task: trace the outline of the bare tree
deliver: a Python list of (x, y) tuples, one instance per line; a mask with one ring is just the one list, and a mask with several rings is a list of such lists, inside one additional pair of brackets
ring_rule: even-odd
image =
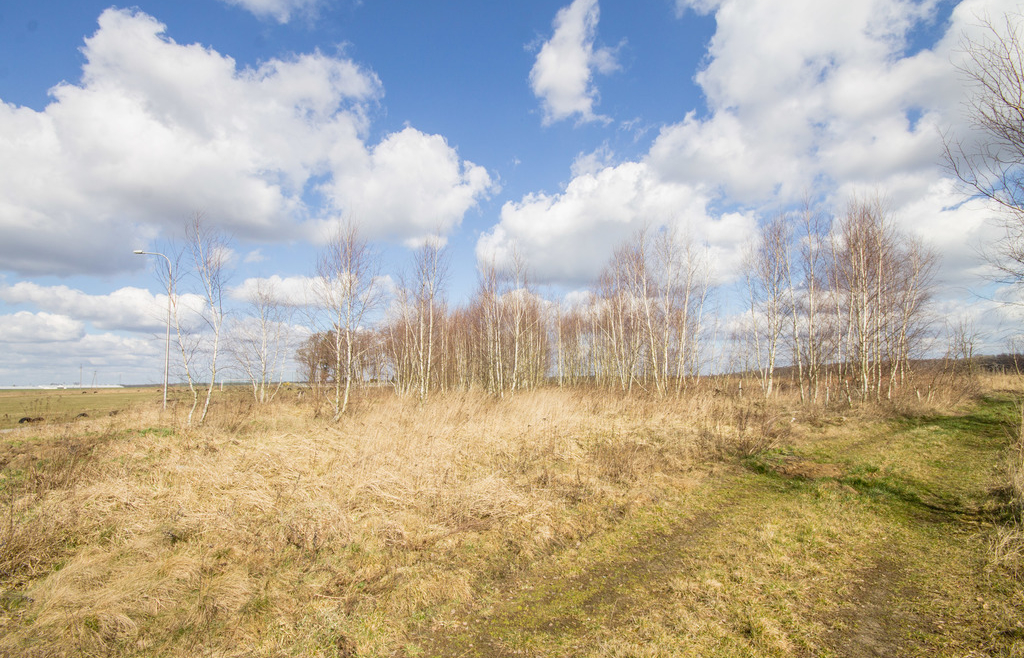
[(850, 203), (845, 214), (838, 219), (832, 245), (833, 274), (832, 281), (837, 313), (845, 325), (846, 346), (844, 351), (851, 367), (849, 382), (856, 382), (860, 399), (881, 399), (883, 387), (890, 398), (896, 386), (904, 382), (909, 371), (909, 361), (914, 351), (919, 348), (930, 321), (926, 305), (930, 299), (937, 256), (922, 243), (898, 232), (885, 212), (882, 202), (878, 198), (870, 200), (854, 199)]
[(244, 374), (250, 383), (256, 403), (263, 404), (273, 399), (281, 387), (283, 376), (282, 367), (289, 348), (289, 324), (292, 308), (279, 303), (277, 291), (272, 282), (258, 278), (255, 290), (251, 291), (248, 301), (248, 316), (234, 323), (230, 330), (229, 352), (235, 364)]
[(382, 299), (382, 290), (378, 282), (379, 260), (365, 240), (361, 238), (355, 223), (347, 222), (339, 226), (319, 255), (315, 290), (319, 308), (324, 312), (329, 326), (327, 334), (331, 337), (334, 393), (332, 402), (336, 421), (347, 409), (356, 372), (355, 364), (360, 357), (358, 335), (368, 314), (378, 307)]
[(411, 277), (400, 276), (395, 302), (387, 329), (387, 348), (396, 392), (405, 393), (415, 390), (421, 401), (425, 401), (435, 384), (441, 384), (438, 360), (446, 344), (442, 329), (447, 317), (445, 290), (448, 273), (448, 255), (440, 239), (434, 238), (424, 242), (413, 254), (413, 271)]
[(199, 313), (199, 309), (187, 308), (188, 295), (183, 296), (179, 292), (187, 269), (183, 264), (185, 257), (185, 248), (172, 242), (160, 250), (170, 255), (168, 259), (170, 264), (166, 273), (158, 270), (160, 278), (167, 277), (166, 285), (170, 296), (169, 302), (170, 318), (175, 330), (175, 340), (181, 360), (182, 375), (187, 383), (192, 402), (187, 419), (189, 424), (198, 405), (199, 394), (194, 375), (195, 359), (199, 346), (199, 338), (184, 321), (183, 316), (191, 311)]
[[(228, 236), (223, 232), (209, 225), (201, 213), (195, 213), (187, 225), (185, 233), (186, 248), (191, 256), (195, 276), (199, 283), (205, 302), (203, 317), (210, 331), (208, 353), (209, 377), (205, 399), (198, 422), (202, 424), (207, 416), (217, 376), (218, 361), (225, 318), (224, 293), (228, 278), (228, 262), (232, 253)], [(190, 423), (196, 405), (188, 416)]]
[(646, 344), (643, 328), (643, 311), (642, 307), (643, 289), (647, 284), (646, 268), (645, 239), (641, 233), (617, 248), (598, 281), (598, 296), (600, 300), (600, 317), (599, 325), (602, 331), (603, 355), (608, 375), (624, 391), (630, 391), (639, 378), (643, 352)]
[(790, 231), (785, 214), (780, 212), (761, 227), (757, 240), (748, 251), (745, 258), (744, 269), (749, 302), (752, 337), (762, 390), (765, 396), (771, 396), (775, 386), (775, 372), (780, 344), (787, 317), (787, 282), (791, 268), (789, 260)]
[(484, 343), (481, 355), (485, 372), (485, 388), (494, 395), (502, 395), (505, 389), (505, 364), (502, 356), (504, 352), (503, 345), (505, 337), (501, 328), (504, 323), (505, 309), (501, 302), (502, 293), (501, 282), (502, 278), (494, 261), (480, 262), (478, 276), (479, 280), (475, 300), (478, 311), (479, 328), (478, 336)]
[(319, 416), (320, 410), (323, 403), (324, 392), (329, 376), (328, 367), (332, 362), (332, 351), (328, 348), (334, 341), (333, 336), (318, 332), (314, 332), (301, 342), (296, 351), (295, 358), (300, 368), (299, 373), (301, 378), (308, 384), (311, 400), (315, 415)]
[(983, 20), (981, 37), (964, 37), (961, 46), (966, 58), (960, 69), (974, 90), (967, 110), (975, 134), (946, 139), (946, 155), (950, 168), (957, 177), (966, 184), (970, 192), (993, 201), (1001, 210), (1003, 237), (987, 249), (987, 256), (999, 272), (999, 280), (1017, 284), (1024, 282), (1024, 45), (1022, 39), (1024, 15), (1013, 13), (1004, 15), (1001, 20)]
[[(827, 310), (829, 260), (827, 246), (827, 237), (831, 223), (828, 216), (806, 199), (801, 212), (800, 227), (800, 246), (798, 250), (799, 270), (794, 276), (790, 267), (790, 283), (793, 325), (793, 350), (796, 355), (801, 381), (801, 398), (816, 402), (821, 388), (821, 373), (830, 356), (827, 348), (831, 327)], [(805, 394), (804, 382), (805, 376), (807, 385)]]

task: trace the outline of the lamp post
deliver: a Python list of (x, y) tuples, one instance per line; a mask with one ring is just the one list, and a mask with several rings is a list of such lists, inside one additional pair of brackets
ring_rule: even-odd
[(149, 252), (136, 249), (133, 253), (137, 255), (150, 255), (161, 256), (167, 261), (168, 271), (168, 304), (166, 326), (165, 351), (164, 376), (163, 385), (163, 409), (166, 410), (167, 401), (169, 358), (170, 325), (171, 321), (171, 304), (172, 286), (173, 282), (172, 277), (172, 266), (170, 260), (165, 254), (158, 252)]

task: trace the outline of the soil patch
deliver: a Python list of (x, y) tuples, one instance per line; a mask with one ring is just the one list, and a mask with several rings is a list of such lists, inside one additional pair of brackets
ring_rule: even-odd
[(902, 570), (896, 561), (885, 556), (857, 575), (851, 583), (848, 601), (841, 611), (830, 621), (833, 625), (827, 642), (837, 655), (852, 658), (897, 657), (907, 655), (906, 629), (917, 625), (914, 616), (901, 611), (895, 600), (900, 598), (900, 585)]

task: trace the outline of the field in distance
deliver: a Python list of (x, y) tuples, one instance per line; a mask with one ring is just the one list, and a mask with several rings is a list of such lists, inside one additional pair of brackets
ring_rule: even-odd
[(680, 397), (626, 396), (602, 390), (546, 389), (495, 399), (480, 393), (437, 394), (424, 404), (383, 390), (364, 391), (340, 423), (315, 415), (309, 401), (287, 397), (261, 409), (239, 388), (219, 394), (207, 425), (185, 428), (181, 403), (160, 412), (161, 389), (49, 392), (40, 403), (66, 414), (81, 413), (78, 400), (97, 400), (96, 412), (75, 421), (27, 424), (0, 435), (0, 656), (478, 656), (1024, 656), (1024, 471), (1021, 467), (1019, 381), (990, 378), (971, 396), (902, 406), (814, 408), (785, 397), (741, 400), (707, 388)]
[(162, 402), (162, 387), (142, 387), (108, 388), (26, 389), (0, 389), (0, 429), (9, 429), (18, 426), (21, 418), (29, 418), (39, 422), (62, 423), (88, 417), (109, 416), (111, 412), (118, 412), (139, 406), (149, 405), (155, 400), (158, 405)]

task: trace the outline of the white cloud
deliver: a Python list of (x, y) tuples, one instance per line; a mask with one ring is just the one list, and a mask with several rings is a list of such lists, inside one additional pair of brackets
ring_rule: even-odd
[(574, 0), (572, 4), (559, 10), (553, 23), (554, 31), (552, 38), (542, 45), (530, 74), (531, 89), (542, 102), (545, 125), (576, 115), (583, 122), (610, 120), (593, 112), (599, 94), (592, 84), (593, 72), (608, 73), (618, 69), (614, 51), (607, 48), (595, 48), (594, 44), (599, 14), (598, 0)]
[(607, 142), (597, 149), (588, 153), (579, 153), (573, 163), (570, 170), (573, 177), (589, 174), (595, 174), (612, 164), (614, 158), (614, 154), (610, 149)]
[[(230, 289), (229, 294), (233, 300), (247, 302), (255, 298), (257, 294), (267, 295), (273, 302), (281, 306), (294, 308), (305, 307), (309, 310), (324, 303), (324, 299), (336, 299), (339, 293), (325, 286), (321, 278), (314, 276), (301, 276), (283, 277), (276, 275), (263, 278), (256, 277), (247, 279), (241, 284)], [(374, 278), (374, 292), (390, 298), (396, 286), (390, 276), (385, 275)]]
[[(368, 114), (383, 94), (379, 78), (348, 59), (315, 53), (265, 61), (256, 68), (239, 68), (233, 59), (197, 44), (181, 45), (164, 35), (165, 26), (142, 12), (110, 9), (100, 15), (98, 31), (85, 41), (83, 74), (80, 83), (62, 83), (50, 90), (54, 101), (41, 112), (0, 102), (0, 261), (5, 269), (27, 274), (110, 273), (133, 265), (131, 251), (162, 235), (179, 233), (186, 218), (199, 210), (213, 223), (245, 239), (292, 239), (309, 217), (322, 217), (331, 208), (307, 207), (305, 194), (322, 185), (334, 210), (358, 211), (366, 224), (385, 227), (391, 240), (421, 237), (426, 216), (435, 216), (449, 231), (491, 186), (486, 170), (461, 161), (443, 138), (409, 129), (387, 137), (377, 146), (367, 144)], [(413, 217), (403, 222), (395, 207), (410, 190), (427, 193)], [(379, 198), (393, 201), (377, 214)]]
[[(32, 282), (22, 281), (9, 286), (0, 283), (0, 299), (9, 304), (29, 304), (45, 311), (73, 318), (75, 322), (87, 321), (98, 329), (150, 332), (165, 330), (168, 304), (166, 295), (154, 295), (147, 290), (131, 287), (122, 288), (105, 295), (93, 295), (65, 286), (42, 286)], [(199, 323), (198, 310), (204, 307), (202, 297), (192, 294), (185, 294), (180, 297), (182, 326), (193, 327)]]
[(961, 91), (947, 56), (926, 50), (909, 57), (904, 54), (913, 28), (921, 26), (935, 11), (934, 1), (884, 0), (854, 3), (831, 0), (748, 1), (724, 0), (717, 3), (687, 3), (700, 11), (714, 10), (718, 29), (710, 44), (707, 65), (695, 76), (707, 99), (710, 115), (702, 119), (691, 113), (684, 121), (665, 128), (651, 150), (652, 163), (667, 177), (716, 185), (732, 200), (750, 204), (775, 198), (790, 202), (824, 180), (884, 186), (887, 176), (913, 168), (934, 168), (940, 158), (939, 114), (928, 109), (954, 106)]
[(263, 18), (272, 18), (282, 24), (287, 23), (297, 14), (313, 15), (321, 0), (221, 0), (225, 3), (242, 7), (257, 16)]
[[(703, 66), (694, 78), (705, 94), (707, 112), (693, 110), (677, 123), (664, 126), (645, 157), (609, 168), (610, 157), (600, 150), (578, 156), (572, 167), (573, 179), (559, 195), (532, 194), (504, 205), (500, 223), (478, 241), (478, 253), (504, 258), (516, 244), (545, 278), (578, 281), (598, 270), (615, 243), (643, 224), (661, 225), (680, 217), (690, 218), (706, 236), (747, 236), (756, 215), (769, 215), (809, 194), (832, 202), (837, 213), (852, 194), (881, 194), (901, 227), (923, 238), (944, 255), (944, 280), (963, 280), (979, 271), (976, 247), (990, 236), (989, 209), (979, 202), (966, 203), (942, 167), (942, 132), (950, 127), (959, 134), (970, 130), (961, 110), (968, 92), (955, 67), (962, 33), (979, 29), (980, 17), (1013, 11), (1013, 4), (1004, 0), (966, 0), (954, 9), (944, 36), (931, 48), (911, 47), (916, 32), (936, 20), (936, 0), (871, 0), (854, 4), (840, 0), (679, 0), (676, 7), (685, 20), (685, 9), (714, 14), (717, 26)], [(573, 3), (575, 10), (597, 9), (594, 3)], [(721, 271), (736, 264), (728, 256), (718, 264)]]
[(707, 14), (713, 12), (724, 0), (675, 0), (677, 16), (682, 17), (688, 7), (700, 14)]
[(344, 155), (351, 160), (345, 167), (337, 166), (334, 180), (323, 187), (338, 209), (356, 221), (367, 238), (372, 239), (404, 234), (408, 243), (415, 243), (431, 235), (444, 235), (459, 225), (466, 212), (476, 205), (478, 199), (497, 188), (485, 169), (468, 161), (460, 161), (457, 154), (440, 135), (428, 135), (411, 127), (388, 136), (374, 148)]
[(0, 315), (0, 343), (18, 343), (63, 342), (81, 339), (84, 335), (84, 324), (66, 316), (43, 312), (39, 313), (33, 313), (26, 311), (20, 311), (13, 314)]
[(98, 384), (137, 383), (148, 379), (152, 381), (162, 373), (164, 350), (164, 336), (154, 339), (121, 336), (109, 333), (99, 334), (85, 334), (81, 324), (67, 317), (43, 313), (18, 312), (12, 315), (0, 315), (0, 384), (15, 383), (22, 385), (77, 384), (80, 379), (86, 384), (94, 381)]
[(695, 187), (661, 180), (647, 164), (630, 162), (577, 176), (559, 195), (530, 194), (518, 202), (508, 202), (502, 207), (500, 223), (479, 239), (477, 246), (477, 258), (503, 265), (510, 263), (514, 249), (526, 260), (534, 275), (542, 282), (559, 281), (587, 282), (595, 278), (604, 267), (616, 246), (642, 228), (676, 225), (685, 230), (697, 241), (707, 243), (715, 254), (720, 277), (725, 277), (738, 260), (740, 246), (750, 236), (754, 226), (752, 217), (729, 215), (716, 220), (707, 215), (707, 196)]
[(229, 292), (230, 297), (237, 301), (248, 301), (255, 298), (259, 294), (268, 295), (274, 302), (283, 306), (301, 307), (310, 304), (315, 298), (315, 288), (317, 280), (315, 277), (302, 276), (284, 277), (274, 275), (266, 278), (248, 278), (239, 285), (231, 288)]

